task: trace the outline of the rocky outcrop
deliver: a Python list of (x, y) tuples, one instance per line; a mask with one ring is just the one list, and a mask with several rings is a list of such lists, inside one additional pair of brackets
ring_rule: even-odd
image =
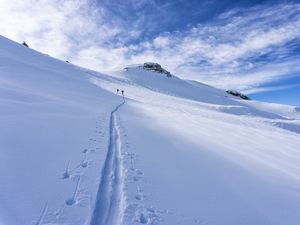
[(247, 100), (251, 100), (249, 97), (237, 91), (231, 90), (230, 90), (225, 91), (229, 94), (233, 95), (234, 96), (240, 97), (242, 99)]
[(170, 72), (161, 67), (161, 65), (157, 63), (149, 62), (143, 64), (143, 68), (144, 70), (148, 70), (163, 74), (164, 74), (168, 77), (171, 77), (172, 76)]
[(22, 44), (22, 45), (26, 47), (30, 47), (28, 45), (24, 40)]

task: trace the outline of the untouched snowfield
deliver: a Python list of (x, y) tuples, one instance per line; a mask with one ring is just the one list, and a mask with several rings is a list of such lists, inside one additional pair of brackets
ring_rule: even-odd
[[(0, 225), (7, 225), (117, 225), (152, 224), (175, 225), (293, 225), (300, 224), (300, 111), (297, 107), (251, 101), (246, 101), (230, 96), (223, 91), (197, 82), (183, 80), (174, 76), (170, 77), (133, 66), (110, 76), (84, 69), (37, 52), (0, 36), (0, 169), (1, 173), (0, 188)], [(117, 88), (125, 91), (125, 98), (115, 92)]]

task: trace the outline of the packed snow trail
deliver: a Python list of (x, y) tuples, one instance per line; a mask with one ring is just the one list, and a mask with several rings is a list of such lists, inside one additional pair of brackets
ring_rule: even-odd
[(122, 191), (123, 187), (123, 172), (121, 158), (121, 146), (120, 135), (119, 131), (116, 117), (116, 113), (121, 106), (125, 103), (125, 99), (123, 97), (123, 102), (116, 107), (111, 113), (110, 120), (110, 136), (107, 155), (106, 157), (104, 166), (102, 170), (102, 175), (97, 194), (96, 199), (94, 210), (91, 219), (90, 225), (115, 225), (120, 224), (123, 216), (123, 210), (124, 200)]

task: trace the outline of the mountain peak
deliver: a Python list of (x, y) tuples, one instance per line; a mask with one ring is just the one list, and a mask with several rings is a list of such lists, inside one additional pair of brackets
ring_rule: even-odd
[(152, 71), (158, 73), (164, 74), (168, 77), (172, 77), (171, 73), (165, 69), (159, 64), (154, 62), (146, 62), (142, 64), (139, 64), (128, 66), (125, 68), (124, 68), (126, 71), (132, 69), (136, 68), (145, 70)]

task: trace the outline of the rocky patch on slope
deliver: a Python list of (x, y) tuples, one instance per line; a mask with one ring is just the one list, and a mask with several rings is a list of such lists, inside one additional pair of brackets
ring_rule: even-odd
[(247, 96), (237, 91), (231, 90), (229, 90), (225, 91), (229, 94), (230, 94), (234, 96), (240, 97), (240, 98), (245, 100), (249, 100), (251, 99)]

